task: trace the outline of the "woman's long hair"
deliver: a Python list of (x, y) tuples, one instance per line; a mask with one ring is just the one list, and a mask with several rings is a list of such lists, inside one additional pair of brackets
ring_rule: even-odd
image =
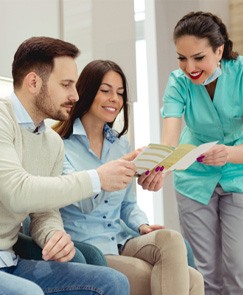
[[(124, 90), (123, 95), (123, 108), (124, 122), (123, 129), (118, 133), (118, 137), (119, 137), (126, 133), (128, 129), (128, 125), (129, 121), (128, 116), (128, 96), (127, 81), (125, 75), (122, 70), (115, 62), (108, 60), (94, 60), (85, 66), (78, 79), (76, 86), (79, 97), (79, 100), (75, 104), (67, 121), (57, 123), (53, 128), (61, 137), (67, 139), (72, 134), (73, 130), (73, 125), (76, 118), (81, 118), (89, 111), (104, 77), (107, 72), (112, 71), (116, 72), (121, 76)], [(114, 122), (108, 122), (107, 124), (112, 128)]]

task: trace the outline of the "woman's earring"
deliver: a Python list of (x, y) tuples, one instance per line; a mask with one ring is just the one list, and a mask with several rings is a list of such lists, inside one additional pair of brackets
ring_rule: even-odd
[(220, 68), (221, 63), (219, 62), (221, 61), (218, 61), (217, 66), (218, 67)]

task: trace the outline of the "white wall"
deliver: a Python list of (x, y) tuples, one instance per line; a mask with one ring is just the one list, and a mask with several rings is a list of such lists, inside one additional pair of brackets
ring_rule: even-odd
[[(73, 43), (81, 50), (81, 54), (77, 60), (79, 71), (89, 62), (94, 59), (111, 59), (118, 63), (123, 69), (128, 79), (130, 98), (136, 102), (136, 92), (135, 35), (134, 8), (133, 0), (30, 0), (0, 0), (0, 38), (1, 42), (0, 61), (0, 76), (11, 78), (11, 66), (14, 53), (22, 41), (32, 36), (38, 36), (42, 35), (60, 38)], [(133, 139), (133, 121), (131, 118), (129, 135)], [(132, 119), (133, 109), (131, 105), (131, 117)]]
[(11, 67), (13, 59), (13, 56), (18, 46), (26, 39), (33, 36), (39, 36), (43, 35), (60, 38), (60, 19), (59, 0), (0, 0), (0, 41), (1, 45), (0, 56), (0, 76), (3, 76), (11, 78)]
[[(132, 0), (63, 0), (63, 26), (64, 24), (63, 35), (64, 39), (74, 43), (81, 49), (81, 55), (78, 59), (78, 65), (80, 72), (88, 62), (94, 59), (109, 59), (118, 63), (124, 71), (127, 77), (129, 88), (129, 95), (132, 101), (136, 101), (137, 97), (136, 90), (135, 37), (134, 8)], [(129, 132), (129, 137), (133, 139), (133, 105), (130, 111), (131, 116)]]
[(132, 96), (136, 101), (136, 79), (135, 56), (135, 32), (133, 0), (28, 0), (0, 0), (0, 38), (1, 42), (0, 63), (0, 76), (4, 76), (11, 77), (11, 65), (14, 53), (21, 42), (26, 39), (32, 36), (39, 36), (44, 35), (63, 39), (72, 42), (79, 47), (81, 51), (81, 55), (78, 60), (79, 69), (81, 70), (85, 64), (95, 58), (108, 58), (118, 62), (123, 67), (129, 78), (129, 83), (131, 86)]

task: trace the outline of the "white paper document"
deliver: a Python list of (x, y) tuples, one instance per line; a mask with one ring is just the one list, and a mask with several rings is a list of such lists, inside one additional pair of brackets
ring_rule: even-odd
[(184, 170), (188, 168), (198, 157), (207, 151), (215, 145), (216, 145), (217, 141), (213, 142), (205, 143), (199, 146), (195, 146), (190, 144), (180, 144), (177, 148), (158, 144), (149, 144), (148, 147), (143, 150), (134, 160), (134, 162), (137, 168), (137, 174), (140, 175), (144, 172), (148, 170), (152, 170), (158, 166), (164, 166), (164, 172), (176, 170)]

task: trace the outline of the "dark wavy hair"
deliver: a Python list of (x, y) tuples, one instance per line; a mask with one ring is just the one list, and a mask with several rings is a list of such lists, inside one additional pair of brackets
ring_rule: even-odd
[[(57, 123), (53, 128), (61, 137), (67, 139), (72, 134), (73, 130), (73, 125), (76, 118), (81, 118), (89, 111), (104, 77), (107, 72), (112, 71), (116, 72), (121, 76), (124, 90), (123, 95), (123, 107), (124, 123), (122, 131), (118, 133), (118, 138), (124, 134), (128, 131), (129, 118), (128, 113), (128, 89), (126, 77), (122, 70), (115, 62), (108, 60), (94, 60), (85, 66), (80, 75), (76, 85), (77, 91), (79, 96), (79, 100), (75, 104), (67, 121)], [(108, 122), (107, 124), (112, 128), (114, 123), (115, 122)]]
[(218, 47), (224, 44), (224, 49), (222, 57), (227, 60), (236, 59), (239, 55), (237, 52), (233, 51), (233, 42), (229, 38), (226, 26), (219, 17), (208, 12), (197, 11), (199, 12), (191, 12), (187, 14), (179, 20), (174, 29), (173, 39), (175, 43), (181, 37), (186, 35), (190, 35), (194, 36), (198, 38), (207, 38), (209, 43), (213, 50), (215, 52)]
[(68, 42), (62, 40), (49, 37), (31, 37), (23, 42), (18, 48), (14, 56), (14, 59), (12, 65), (12, 74), (14, 87), (17, 88), (21, 87), (24, 78), (30, 71), (34, 71), (41, 77), (43, 81), (47, 81), (48, 78), (53, 69), (54, 65), (54, 58), (58, 57), (67, 56), (74, 58), (78, 56), (80, 52), (78, 48), (74, 45)]

